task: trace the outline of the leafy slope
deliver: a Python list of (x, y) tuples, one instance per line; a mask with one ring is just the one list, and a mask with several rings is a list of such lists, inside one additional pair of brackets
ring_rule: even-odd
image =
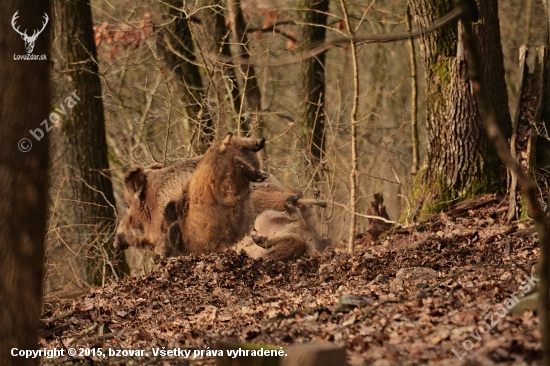
[[(508, 244), (502, 233), (507, 232), (512, 244), (512, 257), (524, 268), (533, 272), (539, 252), (536, 236), (529, 224), (507, 226), (498, 222), (505, 212), (495, 199), (483, 206), (442, 214), (427, 224), (391, 232), (381, 245), (367, 247), (359, 245), (355, 254), (349, 255), (337, 248), (328, 250), (320, 256), (283, 263), (266, 260), (255, 260), (231, 251), (203, 256), (189, 256), (170, 259), (146, 276), (131, 278), (92, 292), (71, 304), (58, 307), (45, 322), (42, 347), (84, 347), (144, 350), (150, 357), (74, 357), (73, 362), (84, 364), (214, 364), (216, 358), (206, 357), (191, 360), (180, 357), (153, 358), (151, 348), (215, 349), (215, 341), (222, 340), (277, 345), (313, 342), (332, 342), (347, 349), (349, 365), (444, 365), (541, 364), (539, 320), (528, 311), (521, 318), (510, 314), (498, 318), (498, 304), (514, 294), (525, 281), (523, 270), (514, 265), (507, 254)], [(336, 311), (338, 300), (344, 293), (367, 297), (377, 302), (345, 313)], [(399, 268), (426, 267), (437, 271), (437, 276), (420, 281), (395, 280)], [(484, 318), (492, 310), (494, 329), (484, 334)], [(67, 357), (42, 361), (56, 365), (67, 361)], [(461, 361), (451, 350), (464, 357)]]

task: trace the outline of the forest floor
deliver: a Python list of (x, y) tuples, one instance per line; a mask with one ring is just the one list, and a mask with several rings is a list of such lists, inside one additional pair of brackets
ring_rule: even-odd
[[(530, 222), (504, 224), (508, 204), (495, 197), (485, 197), (463, 204), (422, 224), (390, 231), (384, 239), (372, 246), (358, 245), (353, 256), (338, 248), (330, 249), (318, 256), (283, 263), (270, 260), (256, 260), (232, 251), (208, 255), (194, 255), (168, 259), (152, 272), (92, 291), (82, 298), (61, 304), (44, 316), (41, 346), (48, 348), (88, 348), (144, 350), (144, 357), (120, 356), (102, 357), (84, 356), (43, 359), (43, 364), (211, 365), (216, 363), (216, 357), (167, 357), (153, 356), (152, 348), (198, 350), (216, 350), (216, 341), (223, 340), (280, 346), (313, 342), (329, 342), (347, 349), (347, 365), (541, 365), (541, 334), (536, 316), (528, 310), (520, 317), (507, 312), (510, 303), (521, 297), (529, 283), (526, 271), (534, 272), (539, 252), (537, 236)], [(346, 294), (358, 296), (359, 307), (338, 308), (339, 299)], [(400, 271), (412, 267), (425, 268)]]

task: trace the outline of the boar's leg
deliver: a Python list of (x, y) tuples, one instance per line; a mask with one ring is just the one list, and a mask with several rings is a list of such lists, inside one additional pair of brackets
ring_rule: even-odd
[[(253, 240), (255, 244), (265, 249), (270, 248), (268, 245), (270, 244), (267, 237), (263, 236), (251, 235), (251, 239)], [(271, 245), (275, 245), (277, 243), (271, 242)]]
[(186, 210), (185, 207), (188, 202), (185, 198), (185, 196), (176, 201), (170, 201), (165, 208), (164, 217), (165, 222), (168, 227), (165, 240), (166, 244), (164, 252), (165, 252), (165, 256), (173, 256), (183, 254), (185, 253), (185, 247), (182, 232), (179, 222), (185, 219)]
[(318, 206), (324, 208), (326, 208), (328, 204), (326, 201), (322, 201), (309, 198), (300, 198), (299, 200), (298, 198), (297, 205), (298, 207), (307, 206), (314, 206), (312, 205)]
[(178, 222), (173, 222), (170, 226), (167, 233), (167, 238), (166, 242), (167, 242), (165, 250), (165, 254), (167, 257), (171, 256), (180, 255), (185, 253), (185, 247), (183, 242), (182, 233)]
[(272, 238), (267, 241), (266, 246), (271, 248), (268, 252), (268, 256), (269, 256), (276, 260), (284, 261), (304, 255), (306, 253), (307, 247), (305, 242), (302, 237), (296, 234), (292, 233), (288, 233), (281, 236)]
[(247, 179), (253, 182), (261, 182), (268, 178), (269, 174), (253, 167), (252, 165), (240, 157), (236, 156), (235, 160), (239, 167), (240, 166), (243, 171), (243, 173)]
[(169, 225), (178, 220), (178, 216), (176, 208), (176, 201), (170, 201), (165, 208), (164, 215), (165, 222)]
[(300, 195), (292, 195), (287, 197), (287, 199), (283, 202), (283, 206), (292, 221), (298, 221), (303, 220), (303, 219), (300, 212), (298, 208), (298, 203), (302, 196)]

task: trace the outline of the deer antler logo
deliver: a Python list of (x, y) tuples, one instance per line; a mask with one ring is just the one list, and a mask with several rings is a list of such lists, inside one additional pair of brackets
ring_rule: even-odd
[(23, 32), (19, 31), (19, 26), (16, 27), (16, 20), (19, 16), (17, 10), (12, 18), (11, 24), (14, 30), (19, 34), (20, 34), (25, 43), (25, 47), (28, 54), (32, 53), (35, 45), (35, 42), (38, 36), (45, 28), (47, 24), (49, 19), (46, 13), (44, 15), (45, 20), (42, 25), (42, 29), (38, 30), (34, 30), (34, 31), (31, 37), (26, 34), (27, 30)]

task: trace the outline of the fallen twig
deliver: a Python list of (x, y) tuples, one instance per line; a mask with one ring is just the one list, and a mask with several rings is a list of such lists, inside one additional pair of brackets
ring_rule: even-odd
[(381, 306), (390, 303), (400, 303), (403, 301), (397, 300), (386, 300), (374, 306), (361, 318), (361, 322), (365, 321), (369, 316), (372, 312)]

